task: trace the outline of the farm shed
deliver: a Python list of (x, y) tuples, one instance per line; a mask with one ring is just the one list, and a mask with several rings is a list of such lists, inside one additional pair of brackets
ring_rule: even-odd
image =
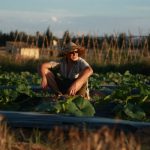
[(20, 51), (20, 55), (23, 57), (27, 58), (31, 58), (38, 59), (39, 57), (39, 48), (21, 48)]
[(18, 55), (19, 55), (24, 58), (31, 58), (38, 59), (39, 57), (39, 50), (40, 52), (39, 48), (29, 46), (27, 43), (21, 42), (6, 42), (6, 51), (13, 54)]

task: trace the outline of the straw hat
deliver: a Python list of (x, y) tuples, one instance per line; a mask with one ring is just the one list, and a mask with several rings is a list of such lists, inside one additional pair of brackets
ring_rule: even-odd
[(79, 56), (83, 55), (85, 52), (85, 48), (78, 45), (72, 42), (67, 43), (65, 46), (64, 46), (62, 51), (63, 51), (64, 54), (66, 54), (73, 51), (77, 50), (79, 54)]

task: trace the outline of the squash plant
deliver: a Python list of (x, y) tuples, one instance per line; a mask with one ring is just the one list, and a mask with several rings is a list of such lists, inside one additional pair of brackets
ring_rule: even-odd
[(80, 96), (71, 96), (69, 97), (63, 97), (63, 100), (60, 99), (54, 103), (53, 103), (50, 101), (46, 101), (41, 104), (40, 103), (37, 107), (36, 105), (35, 111), (55, 113), (63, 114), (67, 114), (75, 116), (94, 116), (95, 112), (95, 110), (93, 106), (90, 102), (90, 101), (87, 100)]

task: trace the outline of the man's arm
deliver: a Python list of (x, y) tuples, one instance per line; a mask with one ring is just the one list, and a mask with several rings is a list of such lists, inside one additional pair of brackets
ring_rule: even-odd
[(76, 79), (68, 90), (68, 94), (71, 95), (75, 95), (77, 91), (79, 91), (81, 87), (82, 87), (85, 82), (87, 82), (88, 78), (93, 74), (93, 69), (89, 66), (87, 67), (80, 73), (78, 78)]
[(43, 88), (47, 88), (48, 86), (48, 79), (54, 79), (54, 77), (53, 73), (48, 69), (56, 67), (59, 63), (55, 62), (45, 62), (47, 63), (43, 63), (40, 68), (40, 71), (42, 79), (41, 85)]

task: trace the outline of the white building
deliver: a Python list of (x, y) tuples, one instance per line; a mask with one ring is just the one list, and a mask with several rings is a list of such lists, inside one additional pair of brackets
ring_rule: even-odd
[(24, 58), (35, 59), (39, 59), (39, 50), (40, 52), (39, 48), (33, 47), (28, 47), (30, 46), (23, 42), (6, 42), (6, 51), (13, 54), (18, 55), (19, 55)]

